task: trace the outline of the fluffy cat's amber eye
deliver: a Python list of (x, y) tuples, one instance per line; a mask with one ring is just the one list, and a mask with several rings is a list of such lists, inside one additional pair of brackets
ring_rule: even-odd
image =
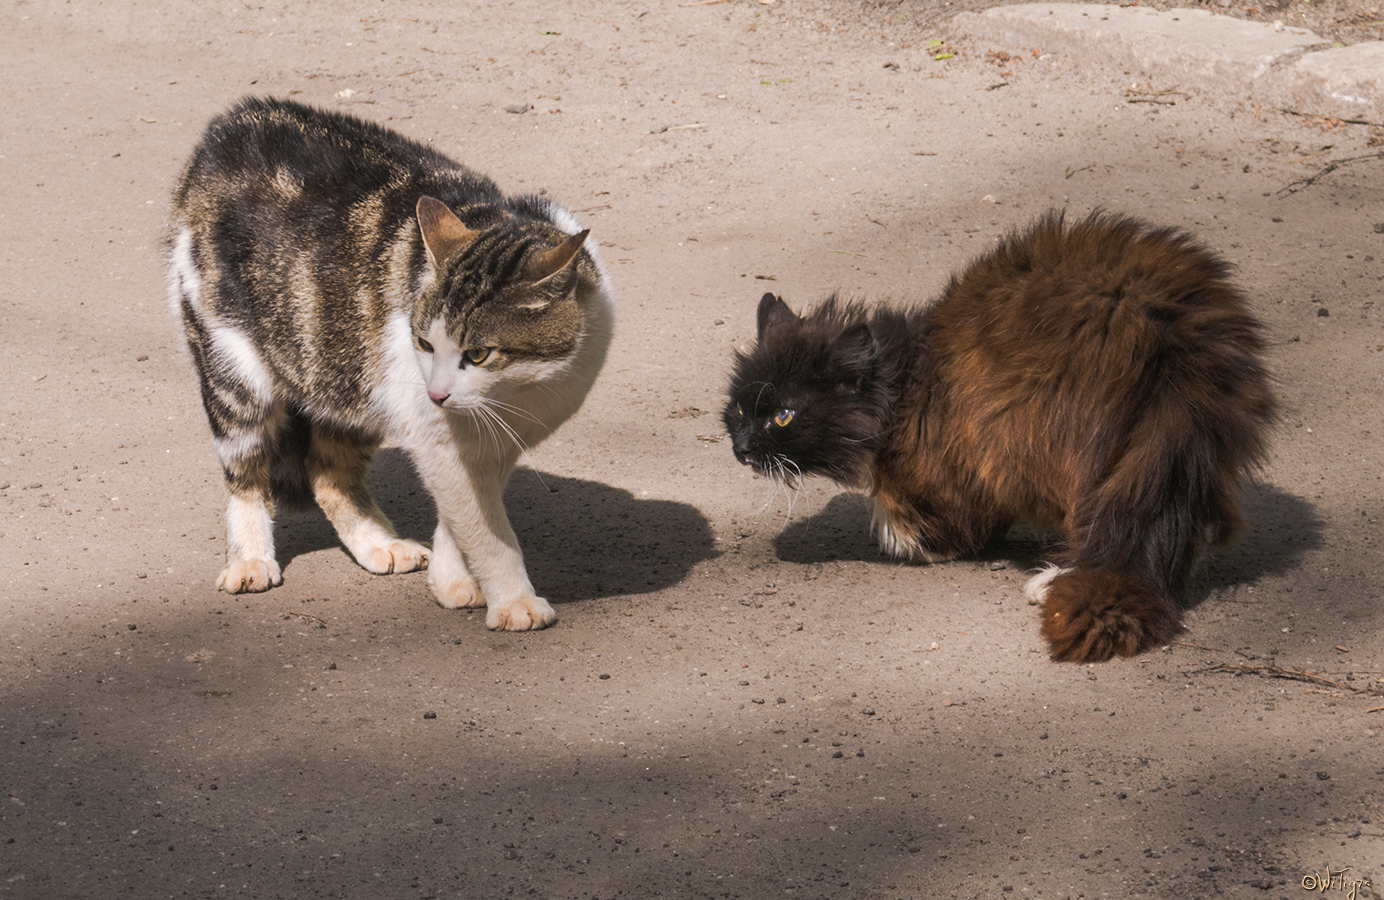
[(420, 336), (416, 338), (417, 345), (420, 350), (426, 353), (431, 353), (435, 352), (432, 344)]
[(491, 355), (491, 348), (474, 348), (464, 351), (464, 357), (466, 361), (473, 365), (482, 365)]
[(775, 424), (781, 427), (785, 427), (791, 423), (795, 416), (795, 411), (791, 409), (781, 409), (775, 414), (774, 419)]

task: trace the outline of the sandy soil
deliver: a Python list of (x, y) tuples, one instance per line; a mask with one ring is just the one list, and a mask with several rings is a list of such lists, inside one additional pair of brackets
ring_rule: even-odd
[[(7, 106), (0, 142), (0, 609), (0, 897), (545, 898), (1302, 897), (1304, 877), (1341, 872), (1384, 892), (1384, 639), (1380, 389), (1384, 366), (1384, 161), (1352, 162), (1298, 191), (1284, 188), (1335, 160), (1371, 153), (1369, 129), (1214, 103), (1190, 89), (1009, 48), (956, 45), (939, 61), (940, 17), (920, 7), (597, 0), (582, 4), (394, 0), (292, 4), (170, 2), (162, 5), (7, 2), (0, 11), (0, 66)], [(379, 119), (493, 175), (507, 190), (550, 190), (594, 229), (619, 291), (620, 327), (609, 364), (584, 410), (515, 475), (508, 501), (539, 589), (559, 604), (560, 623), (538, 634), (488, 633), (481, 614), (438, 609), (419, 574), (375, 578), (351, 563), (319, 514), (280, 523), (283, 588), (236, 598), (212, 590), (222, 557), (222, 485), (177, 325), (164, 304), (160, 237), (172, 181), (207, 118), (247, 92), (287, 95)], [(735, 465), (717, 420), (731, 351), (751, 338), (754, 305), (765, 288), (804, 304), (832, 289), (879, 298), (923, 298), (1003, 231), (1055, 205), (1080, 213), (1100, 204), (1192, 229), (1234, 261), (1268, 328), (1285, 414), (1272, 460), (1249, 493), (1253, 535), (1206, 566), (1184, 637), (1161, 651), (1092, 668), (1049, 663), (1020, 587), (1042, 546), (1017, 538), (973, 560), (932, 567), (891, 564), (871, 547), (862, 500), (818, 481), (791, 497)], [(431, 533), (429, 503), (398, 451), (386, 451), (374, 479), (382, 502), (408, 535)]]

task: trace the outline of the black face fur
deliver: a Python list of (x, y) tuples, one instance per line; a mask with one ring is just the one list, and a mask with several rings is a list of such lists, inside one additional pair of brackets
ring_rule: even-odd
[(792, 483), (809, 474), (825, 475), (847, 486), (867, 486), (876, 443), (888, 407), (875, 378), (877, 346), (862, 308), (830, 299), (807, 317), (799, 317), (779, 297), (766, 293), (759, 304), (757, 345), (748, 353), (738, 353), (723, 418), (737, 459), (761, 473)]

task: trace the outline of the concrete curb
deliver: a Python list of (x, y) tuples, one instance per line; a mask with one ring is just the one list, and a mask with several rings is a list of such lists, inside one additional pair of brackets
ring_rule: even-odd
[(1335, 48), (1310, 30), (1249, 22), (1196, 9), (1161, 11), (1143, 7), (1063, 3), (1028, 3), (957, 15), (951, 22), (952, 36), (993, 43), (1004, 49), (1056, 51), (1166, 82), (1158, 87), (1225, 95), (1229, 98), (1319, 115), (1384, 124), (1384, 42), (1370, 42)]

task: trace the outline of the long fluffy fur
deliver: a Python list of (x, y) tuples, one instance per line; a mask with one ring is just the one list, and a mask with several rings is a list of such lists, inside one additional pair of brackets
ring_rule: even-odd
[[(803, 318), (773, 308), (753, 352), (738, 358), (727, 419), (740, 459), (753, 464), (776, 452), (797, 460), (784, 446), (824, 445), (816, 455), (851, 459), (849, 479), (828, 468), (800, 466), (869, 491), (881, 544), (892, 554), (938, 560), (973, 551), (1016, 521), (1053, 525), (1067, 545), (1057, 559), (1064, 571), (1040, 584), (1043, 630), (1056, 659), (1085, 661), (1135, 653), (1168, 639), (1180, 628), (1180, 605), (1201, 552), (1229, 541), (1242, 529), (1237, 496), (1242, 475), (1263, 460), (1276, 406), (1261, 359), (1260, 327), (1229, 278), (1229, 265), (1182, 232), (1100, 212), (1070, 225), (1055, 212), (1011, 236), (952, 280), (930, 307), (899, 311), (831, 301)], [(823, 369), (833, 349), (805, 352), (858, 324), (871, 333), (869, 371), (854, 373), (860, 387), (807, 385), (799, 374)], [(795, 403), (795, 422), (787, 428), (765, 427), (765, 413), (786, 403)], [(821, 418), (848, 424), (845, 434), (789, 430)], [(742, 418), (753, 384), (773, 385), (772, 398), (755, 397), (755, 413)], [(792, 366), (784, 366), (784, 347), (798, 345)]]

